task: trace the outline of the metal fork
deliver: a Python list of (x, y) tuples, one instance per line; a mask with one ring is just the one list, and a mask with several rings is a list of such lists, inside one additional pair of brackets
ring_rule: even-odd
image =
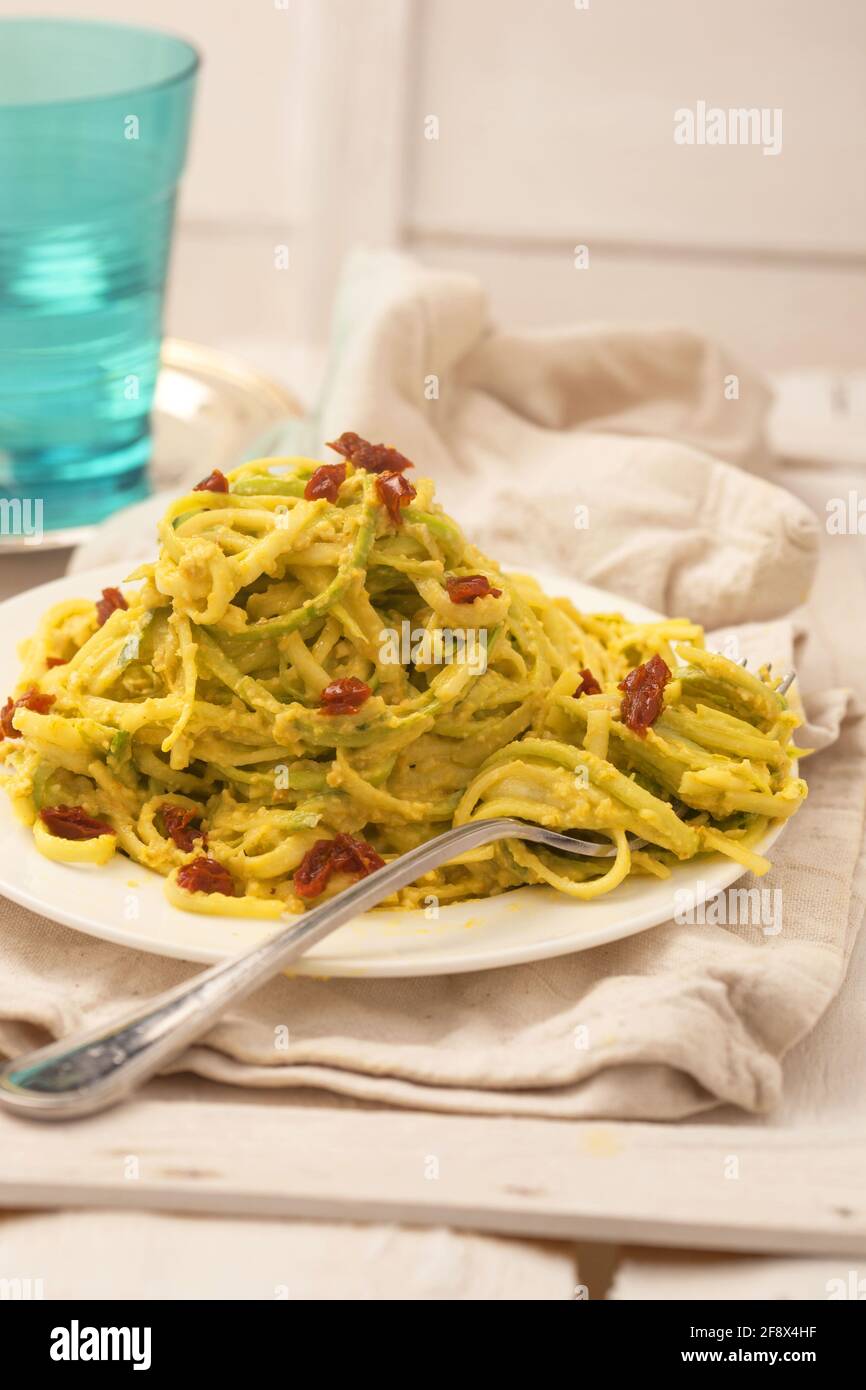
[(111, 1021), (17, 1058), (0, 1070), (0, 1106), (30, 1118), (71, 1119), (101, 1111), (122, 1100), (208, 1030), (227, 1009), (254, 991), (355, 915), (373, 907), (394, 892), (469, 850), (506, 838), (526, 840), (571, 854), (607, 858), (616, 852), (611, 844), (583, 840), (514, 819), (497, 818), (477, 821), (448, 830), (389, 863), (312, 910), (264, 942), (127, 1011)]
[[(796, 677), (796, 672), (792, 667), (783, 677), (774, 693), (780, 696), (784, 696), (787, 692)], [(747, 668), (748, 660), (744, 656), (737, 664), (743, 668)]]
[[(473, 849), (506, 838), (522, 839), (570, 854), (602, 858), (616, 853), (611, 843), (587, 841), (508, 817), (476, 821), (444, 832), (349, 887), (259, 945), (210, 969), (104, 1024), (15, 1059), (0, 1071), (0, 1106), (30, 1118), (68, 1119), (98, 1112), (122, 1100), (200, 1037), (233, 1004), (243, 999), (354, 916), (370, 908), (424, 874)], [(792, 670), (777, 689), (784, 694), (794, 677)], [(633, 849), (646, 842), (632, 839)]]

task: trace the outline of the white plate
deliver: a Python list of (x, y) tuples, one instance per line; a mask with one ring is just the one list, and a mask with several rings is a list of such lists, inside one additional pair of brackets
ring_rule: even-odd
[[(610, 894), (584, 904), (541, 886), (525, 887), (493, 898), (440, 908), (438, 920), (428, 920), (420, 910), (366, 913), (311, 950), (296, 966), (297, 973), (322, 976), (391, 977), (447, 974), (506, 966), (569, 953), (617, 940), (670, 920), (676, 912), (718, 893), (744, 873), (742, 867), (720, 856), (678, 865), (666, 881), (632, 876)], [(172, 907), (164, 897), (162, 877), (118, 855), (104, 868), (67, 866), (48, 861), (36, 850), (30, 830), (17, 823), (5, 794), (0, 790), (0, 893), (39, 914), (102, 939), (161, 955), (202, 962), (218, 961), (274, 933), (275, 923), (185, 913)], [(33, 631), (46, 606), (69, 597), (94, 594), (124, 578), (115, 567), (65, 577), (0, 604), (0, 698), (13, 689), (18, 677), (16, 643)], [(535, 573), (549, 593), (566, 595), (583, 611), (619, 611), (635, 621), (655, 620), (659, 615), (635, 603), (566, 578)], [(758, 848), (765, 852), (781, 831), (783, 824), (775, 826)]]

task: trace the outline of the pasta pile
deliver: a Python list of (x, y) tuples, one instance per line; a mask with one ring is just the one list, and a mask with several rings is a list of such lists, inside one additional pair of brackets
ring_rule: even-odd
[(105, 863), (116, 851), (165, 876), (169, 900), (189, 910), (259, 916), (296, 912), (450, 826), (501, 814), (610, 840), (617, 851), (610, 859), (571, 858), (511, 840), (474, 850), (404, 890), (387, 904), (411, 907), (483, 897), (525, 884), (547, 883), (577, 899), (595, 898), (635, 873), (665, 877), (675, 862), (717, 851), (760, 873), (768, 865), (752, 848), (771, 822), (794, 813), (807, 791), (792, 771), (791, 734), (799, 722), (767, 672), (754, 674), (704, 647), (701, 629), (683, 619), (635, 624), (616, 614), (579, 614), (567, 599), (548, 597), (532, 578), (504, 572), (471, 545), (434, 500), (430, 479), (407, 480), (408, 459), (346, 434), (335, 446), (345, 461), (327, 466), (308, 459), (259, 460), (211, 477), (169, 507), (159, 527), (160, 556), (131, 575), (124, 589), (55, 604), (24, 648), (22, 680), (1, 714), (7, 790), (43, 853), (67, 863)]

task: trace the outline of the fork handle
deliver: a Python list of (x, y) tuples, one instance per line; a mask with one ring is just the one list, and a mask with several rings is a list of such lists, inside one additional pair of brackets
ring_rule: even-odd
[(282, 931), (244, 953), (217, 964), (181, 984), (103, 1024), (15, 1059), (0, 1070), (0, 1105), (30, 1118), (67, 1119), (94, 1113), (115, 1104), (176, 1057), (234, 1003), (240, 1001), (352, 917), (374, 905), (427, 872), (472, 849), (503, 838), (542, 839), (539, 828), (513, 819), (479, 820), (445, 832), (353, 884)]

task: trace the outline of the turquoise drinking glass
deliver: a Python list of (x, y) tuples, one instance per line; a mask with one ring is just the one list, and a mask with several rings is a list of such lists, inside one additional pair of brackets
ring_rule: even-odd
[(11, 19), (0, 21), (0, 470), (1, 530), (39, 516), (46, 532), (89, 524), (147, 494), (151, 409), (159, 357), (164, 293), (178, 181), (184, 166), (198, 61), (197, 52), (184, 40), (153, 30), (85, 21)]

